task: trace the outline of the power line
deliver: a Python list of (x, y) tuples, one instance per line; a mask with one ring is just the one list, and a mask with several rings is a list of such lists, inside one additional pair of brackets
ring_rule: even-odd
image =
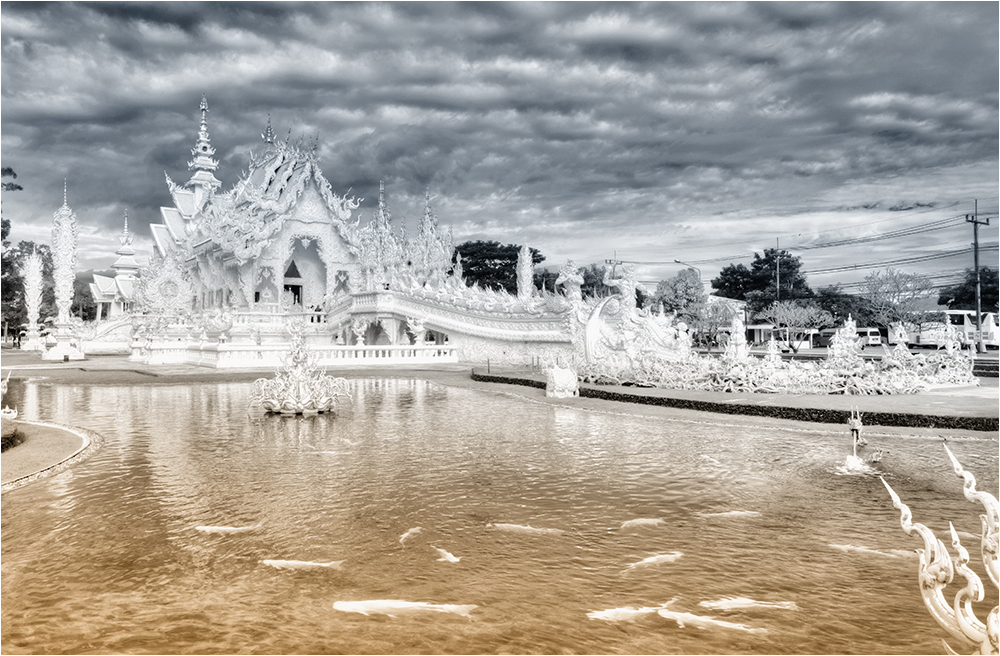
[[(871, 269), (910, 264), (968, 254), (972, 252), (972, 248), (964, 248), (949, 251), (945, 251), (931, 254), (864, 264), (857, 264), (802, 271), (803, 274), (816, 274), (842, 272), (861, 269)], [(980, 250), (997, 250), (998, 244), (980, 246)]]

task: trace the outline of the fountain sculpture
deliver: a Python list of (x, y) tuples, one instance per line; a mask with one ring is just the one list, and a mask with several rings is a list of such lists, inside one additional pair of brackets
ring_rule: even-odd
[(304, 338), (305, 324), (301, 321), (289, 323), (288, 328), (291, 335), (291, 349), (285, 359), (284, 370), (279, 370), (273, 379), (262, 378), (254, 381), (250, 395), (250, 407), (258, 407), (267, 412), (288, 415), (310, 415), (333, 411), (339, 396), (350, 396), (347, 379), (330, 377), (318, 368), (314, 354), (309, 351)]
[[(918, 578), (924, 603), (936, 622), (955, 639), (971, 642), (977, 645), (979, 654), (998, 654), (998, 639), (1000, 635), (1000, 612), (996, 606), (988, 613), (985, 624), (977, 617), (971, 603), (982, 601), (984, 594), (983, 582), (968, 566), (970, 557), (950, 522), (951, 543), (957, 555), (954, 560), (948, 553), (946, 545), (925, 525), (911, 522), (912, 512), (900, 499), (893, 489), (882, 479), (892, 499), (894, 507), (901, 512), (900, 526), (910, 536), (915, 530), (924, 541), (924, 549), (918, 549), (919, 561)], [(982, 523), (982, 534), (980, 544), (982, 560), (988, 576), (995, 587), (1000, 587), (1000, 567), (998, 563), (998, 546), (1000, 542), (998, 531), (1000, 508), (997, 498), (987, 492), (977, 491), (975, 477), (964, 469), (949, 449), (945, 446), (956, 475), (964, 480), (963, 491), (966, 500), (981, 503), (987, 513), (980, 516)], [(944, 595), (944, 588), (953, 581), (956, 571), (966, 580), (966, 585), (957, 591), (951, 605)], [(956, 654), (945, 642), (948, 653)]]

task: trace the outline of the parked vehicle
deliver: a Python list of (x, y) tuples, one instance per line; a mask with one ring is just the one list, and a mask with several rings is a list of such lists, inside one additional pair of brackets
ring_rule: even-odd
[[(878, 328), (857, 328), (856, 331), (859, 338), (861, 347), (864, 348), (868, 346), (877, 346), (882, 344), (882, 337)], [(818, 345), (822, 347), (829, 347), (832, 340), (838, 329), (836, 328), (828, 328), (820, 331), (818, 341)]]
[[(978, 343), (978, 334), (976, 329), (975, 310), (949, 310), (938, 313), (944, 315), (945, 321), (930, 321), (919, 324), (905, 324), (909, 345), (936, 348), (944, 347), (951, 331), (962, 345)], [(1000, 343), (997, 313), (986, 312), (981, 315), (983, 338), (986, 348), (997, 348)], [(897, 343), (894, 335), (890, 330), (889, 344)]]

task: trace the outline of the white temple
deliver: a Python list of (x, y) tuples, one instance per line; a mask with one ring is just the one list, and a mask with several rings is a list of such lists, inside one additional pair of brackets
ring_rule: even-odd
[[(518, 361), (550, 353), (552, 346), (568, 355), (573, 346), (565, 298), (524, 289), (515, 295), (467, 287), (452, 259), (452, 235), (440, 229), (428, 198), (414, 238), (394, 227), (381, 184), (377, 207), (369, 224), (361, 225), (358, 200), (334, 193), (319, 166), (315, 145), (276, 140), (269, 119), (260, 152), (251, 154), (248, 170), (230, 190), (222, 190), (208, 128), (208, 104), (202, 98), (200, 127), (189, 168), (194, 173), (184, 185), (166, 178), (173, 205), (161, 208), (161, 222), (151, 226), (156, 253), (135, 289), (137, 337), (132, 350), (133, 360), (153, 363), (183, 361), (219, 367), (277, 363), (278, 353), (289, 348), (285, 326), (291, 319), (306, 319), (311, 328), (307, 343), (321, 352), (324, 365), (345, 361)], [(531, 284), (530, 259), (518, 278), (522, 286)], [(103, 300), (111, 295), (107, 280), (94, 282)]]

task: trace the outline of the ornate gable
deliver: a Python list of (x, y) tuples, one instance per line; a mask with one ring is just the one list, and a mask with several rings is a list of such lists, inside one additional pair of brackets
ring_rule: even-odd
[[(357, 255), (356, 223), (350, 223), (353, 211), (359, 207), (358, 200), (335, 195), (320, 169), (314, 150), (286, 142), (270, 143), (260, 156), (251, 155), (249, 171), (229, 192), (213, 197), (202, 212), (201, 227), (206, 236), (235, 257), (240, 264), (260, 257), (270, 246), (289, 218), (310, 215), (314, 221), (328, 222), (334, 226), (350, 252)], [(307, 205), (314, 204), (305, 212), (296, 212), (304, 197)], [(315, 189), (315, 196), (306, 193), (308, 189)], [(319, 209), (314, 203), (318, 197)]]

